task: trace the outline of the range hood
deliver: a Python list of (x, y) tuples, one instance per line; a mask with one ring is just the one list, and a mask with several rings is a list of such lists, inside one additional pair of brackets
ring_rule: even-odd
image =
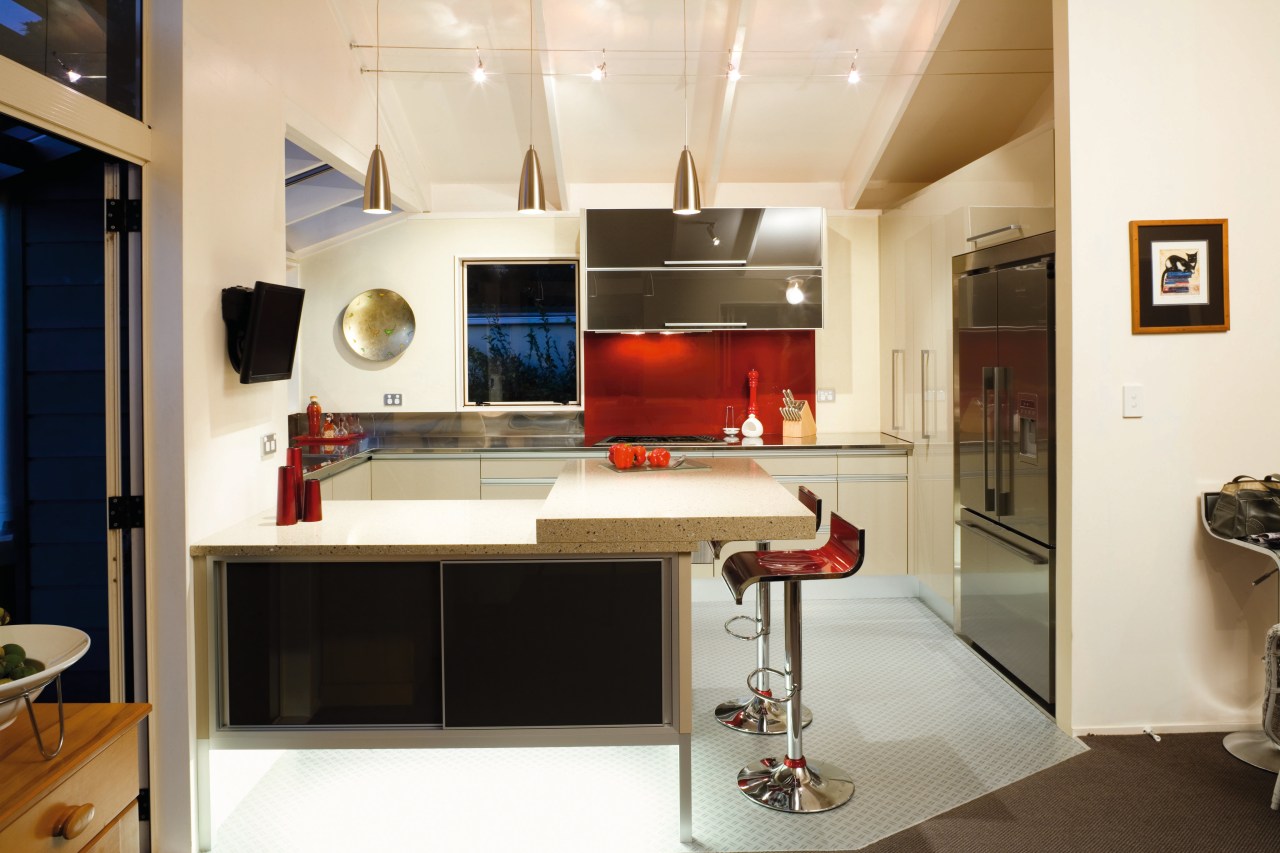
[(618, 210), (587, 210), (583, 216), (587, 331), (687, 331), (753, 329), (814, 329), (822, 327), (824, 211), (820, 208), (708, 208), (692, 216), (678, 216), (665, 209)]

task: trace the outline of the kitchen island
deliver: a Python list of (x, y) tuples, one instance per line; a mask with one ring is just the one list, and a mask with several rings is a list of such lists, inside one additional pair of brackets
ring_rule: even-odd
[[(774, 478), (750, 459), (702, 459), (699, 467), (618, 472), (598, 458), (567, 461), (546, 500), (436, 501), (329, 501), (322, 521), (277, 528), (272, 514), (260, 513), (191, 547), (197, 586), (197, 753), (223, 748), (539, 746), (668, 744), (680, 748), (680, 838), (691, 840), (689, 748), (691, 729), (690, 556), (700, 540), (796, 540), (812, 536), (813, 518)], [(200, 774), (202, 841), (209, 841), (207, 760)]]

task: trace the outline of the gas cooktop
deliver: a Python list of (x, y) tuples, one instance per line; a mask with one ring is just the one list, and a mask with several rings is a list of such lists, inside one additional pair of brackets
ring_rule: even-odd
[(597, 442), (593, 446), (606, 446), (620, 442), (632, 444), (667, 446), (697, 444), (714, 444), (719, 443), (715, 437), (708, 435), (614, 435)]

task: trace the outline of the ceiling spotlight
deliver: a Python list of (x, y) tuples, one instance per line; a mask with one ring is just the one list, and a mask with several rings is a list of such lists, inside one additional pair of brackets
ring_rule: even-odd
[(785, 293), (786, 298), (788, 303), (794, 305), (802, 303), (805, 299), (805, 295), (801, 287), (801, 278), (797, 276), (788, 279), (789, 285)]
[(708, 222), (707, 225), (707, 230), (712, 246), (720, 246), (721, 241), (716, 234), (714, 228), (714, 223)]
[(854, 58), (851, 63), (848, 75), (848, 83), (855, 84), (861, 81), (861, 76), (856, 64), (856, 60), (858, 53), (857, 49), (854, 52)]
[(731, 62), (729, 62), (727, 68), (727, 74), (729, 81), (736, 82), (740, 80), (742, 76), (741, 73), (735, 65)]
[(74, 83), (81, 79), (82, 75), (69, 66), (54, 54), (54, 57), (65, 74), (70, 83)]
[(473, 80), (477, 83), (484, 83), (487, 77), (487, 73), (479, 54), (479, 49), (477, 45), (476, 50), (476, 65), (471, 74)]
[(594, 67), (590, 73), (591, 79), (598, 82), (604, 80), (607, 76), (606, 65), (604, 58), (605, 50), (602, 48), (602, 58), (600, 63)]

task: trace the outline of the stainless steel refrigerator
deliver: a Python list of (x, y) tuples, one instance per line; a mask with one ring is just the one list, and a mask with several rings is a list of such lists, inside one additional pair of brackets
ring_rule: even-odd
[(1047, 708), (1054, 704), (1055, 459), (1054, 348), (1054, 234), (1047, 233), (973, 251), (953, 258), (955, 453), (956, 521), (959, 533), (957, 632)]

